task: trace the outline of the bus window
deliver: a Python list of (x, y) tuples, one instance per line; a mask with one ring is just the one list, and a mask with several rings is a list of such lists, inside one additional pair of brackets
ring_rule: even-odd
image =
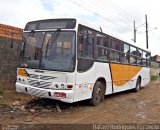
[(143, 66), (150, 66), (150, 64), (151, 54), (149, 52), (143, 51), (143, 63), (142, 61)]
[(97, 52), (98, 50), (97, 55), (97, 59), (103, 60), (104, 51), (103, 46), (103, 44), (104, 36), (100, 34), (97, 34)]
[(103, 48), (98, 46), (97, 49), (98, 53), (97, 51), (97, 59), (101, 59), (102, 61), (103, 57)]
[(130, 64), (137, 64), (137, 59), (136, 54), (137, 56), (136, 48), (132, 46), (130, 46)]
[(151, 66), (151, 63), (148, 59), (147, 62), (147, 66)]
[(124, 53), (129, 53), (129, 45), (124, 43), (123, 45), (122, 43), (121, 51)]
[(137, 55), (136, 50), (136, 48), (132, 46), (130, 46), (130, 54), (135, 55)]
[(138, 48), (136, 53), (137, 55), (137, 65), (142, 65), (142, 50), (139, 49)]
[(138, 57), (137, 60), (137, 65), (142, 65), (142, 59)]
[(98, 46), (97, 49), (98, 50), (97, 55), (97, 59), (107, 61), (108, 59), (108, 49), (101, 47)]
[(107, 61), (108, 60), (108, 56), (109, 52), (108, 49), (103, 49), (104, 53), (103, 58), (104, 61)]
[(151, 60), (151, 54), (148, 52), (146, 52), (146, 58), (147, 60)]
[(123, 64), (124, 63), (128, 64), (129, 62), (129, 45), (124, 43), (123, 43), (121, 47), (121, 51), (122, 51), (120, 58), (120, 60)]
[(147, 66), (151, 66), (151, 55), (148, 51), (146, 54), (147, 62)]
[(146, 66), (146, 60), (144, 58), (142, 61), (142, 65), (145, 66)]
[(124, 63), (128, 64), (129, 62), (129, 54), (121, 53), (121, 54), (120, 58), (122, 63)]
[(136, 56), (130, 55), (130, 64), (136, 64)]
[(79, 55), (77, 56), (85, 58), (89, 58), (93, 59), (93, 49), (94, 41), (94, 37), (93, 37), (90, 35), (80, 34), (79, 37), (79, 44), (78, 49), (79, 47), (78, 52)]
[(110, 60), (112, 61), (119, 62), (120, 60), (120, 52), (115, 51), (117, 50), (120, 51), (121, 43), (120, 41), (112, 38), (111, 41), (111, 42), (110, 46), (112, 50), (110, 52)]
[(143, 51), (143, 58), (146, 59), (146, 53), (147, 52)]
[(97, 36), (97, 59), (107, 61), (108, 59), (108, 55), (109, 41), (109, 37), (99, 33), (95, 36)]
[(105, 36), (104, 39), (104, 47), (110, 48), (109, 47), (109, 36)]
[(103, 46), (103, 42), (104, 36), (101, 34), (97, 33), (96, 38), (97, 36), (97, 45)]
[(137, 50), (137, 57), (141, 57), (142, 59), (142, 50), (138, 49)]
[(118, 61), (120, 61), (120, 57), (119, 52), (117, 52), (113, 50), (111, 50), (110, 53), (110, 61), (120, 62)]
[(109, 48), (109, 36), (104, 36), (103, 34), (99, 34), (98, 32), (97, 37), (97, 45), (98, 45)]
[(113, 39), (111, 41), (111, 49), (118, 50), (120, 50), (121, 44), (121, 42), (119, 40)]

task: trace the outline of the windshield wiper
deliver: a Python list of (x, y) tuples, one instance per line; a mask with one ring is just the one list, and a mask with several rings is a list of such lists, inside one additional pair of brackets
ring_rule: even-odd
[(25, 53), (25, 48), (27, 41), (27, 40), (31, 35), (31, 38), (34, 34), (35, 32), (36, 31), (32, 30), (31, 31), (28, 35), (26, 39), (22, 34), (22, 50), (20, 52), (20, 58), (23, 58)]
[(28, 35), (26, 39), (23, 35), (22, 43), (23, 41), (26, 45), (27, 40), (31, 35), (31, 38), (34, 34), (35, 32), (36, 31), (32, 30), (31, 31)]
[(50, 49), (57, 39), (60, 34), (61, 30), (59, 29), (58, 29), (53, 33), (51, 35), (51, 39), (50, 37), (51, 41), (50, 40), (51, 44), (49, 46), (49, 39), (46, 46), (45, 54), (45, 58), (47, 58), (47, 53), (49, 48)]
[(52, 46), (55, 42), (59, 36), (61, 32), (61, 29), (57, 29), (57, 31), (56, 31), (52, 34), (51, 35), (51, 42), (50, 49)]

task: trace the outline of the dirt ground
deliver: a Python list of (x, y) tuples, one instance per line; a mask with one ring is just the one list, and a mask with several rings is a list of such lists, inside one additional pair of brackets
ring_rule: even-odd
[(56, 106), (56, 101), (48, 99), (41, 99), (37, 98), (27, 95), (17, 93), (13, 91), (4, 91), (0, 96), (0, 123), (3, 124), (43, 124), (99, 124), (97, 123), (104, 124), (131, 124), (135, 123), (142, 124), (160, 124), (160, 80), (154, 81), (144, 88), (143, 88), (137, 93), (130, 91), (120, 93), (112, 95), (106, 96), (104, 101), (100, 105), (96, 106), (89, 106), (86, 101), (77, 102), (77, 103), (70, 104), (59, 102), (58, 103), (61, 110), (57, 111)]

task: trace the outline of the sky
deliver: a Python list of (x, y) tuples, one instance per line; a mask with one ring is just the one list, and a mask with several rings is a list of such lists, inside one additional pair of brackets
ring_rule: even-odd
[(91, 22), (96, 25), (101, 26), (102, 30), (106, 30), (106, 31), (111, 33), (128, 41), (132, 41), (133, 37), (133, 22), (135, 19), (137, 34), (137, 39), (135, 45), (141, 47), (145, 49), (146, 47), (145, 24), (145, 16), (147, 13), (148, 22), (149, 50), (151, 50), (152, 56), (157, 54), (160, 55), (160, 15), (157, 13), (160, 12), (159, 4), (159, 0), (0, 0), (0, 24), (7, 24), (13, 26), (24, 28), (25, 24), (29, 21), (44, 19), (65, 18), (76, 18)]

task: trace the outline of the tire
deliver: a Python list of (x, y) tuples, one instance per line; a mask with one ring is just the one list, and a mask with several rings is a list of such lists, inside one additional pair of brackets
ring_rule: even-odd
[(98, 80), (95, 84), (92, 94), (92, 98), (89, 100), (89, 104), (93, 106), (95, 106), (99, 104), (101, 104), (99, 103), (103, 100), (104, 94), (103, 89), (104, 91), (102, 83), (99, 81)]
[(138, 78), (136, 83), (136, 87), (135, 87), (134, 91), (137, 92), (139, 91), (141, 86), (141, 82), (140, 78)]

